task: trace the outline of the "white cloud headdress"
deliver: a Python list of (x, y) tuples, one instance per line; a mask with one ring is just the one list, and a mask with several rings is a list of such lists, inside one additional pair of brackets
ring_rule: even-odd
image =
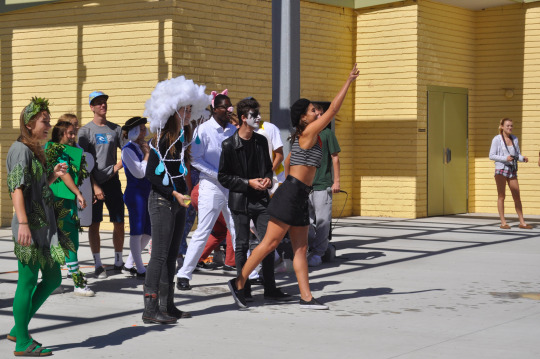
[(162, 81), (157, 84), (151, 95), (150, 99), (146, 101), (145, 106), (144, 116), (148, 118), (150, 125), (150, 130), (154, 133), (163, 128), (170, 116), (174, 115), (177, 110), (184, 106), (192, 105), (192, 111), (191, 118), (197, 120), (201, 118), (209, 118), (210, 114), (206, 109), (211, 102), (213, 96), (205, 94), (206, 86), (195, 84), (191, 79), (187, 80), (183, 75), (175, 78)]
[[(209, 117), (210, 113), (206, 108), (211, 102), (213, 96), (205, 94), (205, 86), (196, 84), (191, 80), (187, 80), (183, 75), (175, 78), (162, 81), (157, 84), (151, 95), (150, 99), (146, 101), (144, 114), (148, 119), (151, 131), (157, 133), (157, 144), (161, 137), (161, 131), (170, 117), (174, 115), (181, 108), (187, 106), (192, 106), (191, 113), (191, 118), (200, 123), (201, 119)], [(160, 162), (155, 170), (156, 176), (164, 172), (163, 185), (168, 186), (170, 181), (175, 188), (173, 178), (186, 176), (188, 172), (184, 162), (184, 153), (193, 140), (184, 137), (184, 125), (189, 124), (184, 122), (184, 118), (180, 118), (182, 122), (179, 136), (169, 147), (164, 153), (160, 153), (159, 146), (154, 146), (150, 141), (150, 147), (158, 155)], [(166, 158), (169, 151), (179, 140), (182, 144), (182, 150), (178, 159), (168, 159)], [(179, 176), (172, 176), (165, 165), (166, 160), (168, 162), (179, 162)], [(199, 143), (199, 139), (197, 134), (195, 142)]]

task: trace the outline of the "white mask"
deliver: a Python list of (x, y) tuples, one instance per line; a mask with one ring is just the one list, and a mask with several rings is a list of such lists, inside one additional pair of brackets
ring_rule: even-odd
[(246, 119), (246, 123), (251, 127), (255, 129), (258, 129), (260, 125), (260, 123), (261, 117), (259, 112), (257, 110), (256, 112), (250, 111), (248, 114), (248, 118)]

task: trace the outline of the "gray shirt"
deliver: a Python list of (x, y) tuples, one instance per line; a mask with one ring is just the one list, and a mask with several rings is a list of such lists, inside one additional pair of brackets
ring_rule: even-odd
[(28, 147), (18, 140), (11, 145), (7, 155), (7, 183), (10, 196), (18, 187), (22, 190), (29, 228), (32, 236), (30, 246), (22, 246), (17, 242), (19, 227), (19, 222), (15, 213), (12, 221), (13, 240), (15, 245), (14, 251), (17, 258), (24, 264), (31, 264), (40, 263), (42, 267), (46, 265), (51, 266), (55, 263), (64, 264), (65, 260), (64, 250), (76, 250), (68, 237), (57, 232), (57, 215), (59, 216), (58, 220), (62, 221), (66, 213), (55, 213), (54, 206), (54, 195), (49, 186), (46, 170)]
[(98, 184), (102, 184), (111, 178), (114, 173), (114, 166), (117, 162), (117, 148), (122, 148), (124, 142), (121, 133), (121, 127), (108, 121), (102, 126), (96, 125), (93, 121), (80, 128), (78, 135), (78, 142), (84, 151), (88, 152), (94, 156), (95, 162), (95, 166), (91, 173)]

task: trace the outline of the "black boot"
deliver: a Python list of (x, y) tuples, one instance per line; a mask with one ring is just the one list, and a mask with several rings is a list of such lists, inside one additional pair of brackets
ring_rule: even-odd
[(159, 300), (158, 295), (155, 291), (149, 290), (144, 286), (144, 300), (145, 308), (142, 317), (143, 322), (146, 324), (150, 323), (161, 324), (173, 324), (177, 322), (176, 318), (169, 316), (161, 311), (160, 312), (159, 305)]
[(170, 316), (178, 319), (185, 318), (191, 318), (191, 314), (188, 312), (184, 312), (178, 309), (174, 304), (174, 282), (170, 283), (164, 283), (160, 282), (160, 292), (159, 309), (163, 312)]

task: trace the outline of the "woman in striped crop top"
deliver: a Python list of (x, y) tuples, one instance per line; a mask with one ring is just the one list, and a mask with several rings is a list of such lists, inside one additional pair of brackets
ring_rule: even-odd
[(265, 236), (259, 245), (255, 248), (245, 264), (240, 275), (228, 283), (236, 303), (243, 308), (247, 307), (244, 296), (243, 288), (248, 276), (267, 254), (274, 250), (288, 231), (290, 235), (294, 253), (293, 262), (301, 295), (300, 308), (317, 309), (329, 309), (326, 305), (319, 303), (311, 294), (309, 283), (307, 257), (309, 216), (308, 211), (308, 196), (311, 191), (316, 169), (320, 166), (322, 155), (319, 133), (328, 125), (339, 110), (344, 100), (349, 87), (360, 74), (355, 64), (346, 81), (330, 105), (328, 111), (318, 118), (313, 104), (307, 99), (300, 99), (291, 106), (291, 122), (296, 131), (291, 137), (292, 150), (285, 163), (289, 174), (283, 184), (277, 189), (268, 206), (268, 212), (271, 218), (269, 222)]

